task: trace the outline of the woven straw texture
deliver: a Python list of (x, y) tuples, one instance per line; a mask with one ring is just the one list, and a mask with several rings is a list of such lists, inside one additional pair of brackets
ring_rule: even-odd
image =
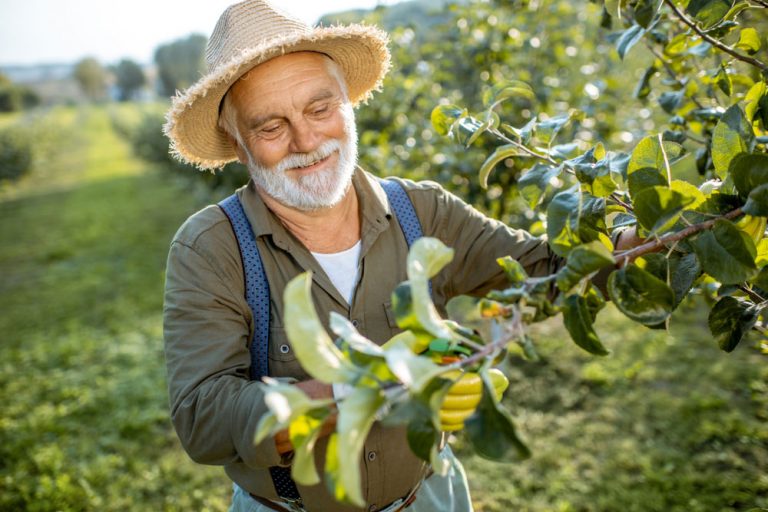
[(301, 51), (312, 51), (326, 54), (338, 64), (346, 79), (350, 100), (354, 106), (367, 100), (373, 91), (379, 89), (390, 64), (387, 35), (378, 28), (359, 24), (328, 27), (310, 27), (263, 0), (249, 0), (229, 6), (221, 16), (209, 40), (205, 54), (209, 72), (192, 86), (174, 97), (163, 129), (171, 142), (171, 152), (179, 159), (203, 169), (216, 169), (236, 159), (235, 151), (217, 125), (220, 102), (232, 84), (256, 65), (283, 54)]

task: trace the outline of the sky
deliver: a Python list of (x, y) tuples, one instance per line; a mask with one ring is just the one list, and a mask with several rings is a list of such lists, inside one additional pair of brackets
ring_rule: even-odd
[[(106, 64), (115, 63), (123, 58), (129, 58), (141, 63), (151, 63), (155, 47), (195, 32), (209, 36), (222, 11), (234, 0), (0, 0), (0, 65), (27, 65), (43, 63), (69, 63), (91, 55)], [(396, 3), (392, 0), (272, 0), (279, 6), (309, 23), (313, 23), (324, 14), (355, 8), (372, 8), (378, 5)]]

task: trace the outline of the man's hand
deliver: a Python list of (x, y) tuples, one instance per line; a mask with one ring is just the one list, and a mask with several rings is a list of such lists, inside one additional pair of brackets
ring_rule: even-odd
[[(318, 399), (333, 398), (333, 392), (331, 384), (326, 384), (314, 379), (301, 382), (294, 384), (312, 399)], [(275, 441), (278, 452), (281, 456), (294, 450), (290, 440), (289, 431), (285, 429), (276, 434)], [(320, 436), (326, 436), (334, 431), (336, 423), (336, 413), (332, 413), (324, 423), (321, 431)]]

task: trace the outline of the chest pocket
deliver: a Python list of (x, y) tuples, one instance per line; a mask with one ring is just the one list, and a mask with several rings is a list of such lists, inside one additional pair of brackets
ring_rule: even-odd
[(269, 374), (273, 377), (292, 377), (302, 381), (311, 378), (301, 366), (295, 354), (293, 347), (287, 337), (285, 330), (282, 326), (270, 326), (268, 357)]

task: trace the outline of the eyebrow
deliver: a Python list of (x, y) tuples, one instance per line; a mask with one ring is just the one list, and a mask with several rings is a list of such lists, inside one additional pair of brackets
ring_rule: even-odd
[[(310, 98), (305, 107), (305, 108), (315, 103), (333, 98), (339, 96), (330, 89), (324, 89), (319, 92)], [(282, 116), (275, 114), (269, 114), (262, 116), (258, 116), (249, 123), (249, 127), (252, 129), (256, 129), (273, 119), (281, 118)]]

